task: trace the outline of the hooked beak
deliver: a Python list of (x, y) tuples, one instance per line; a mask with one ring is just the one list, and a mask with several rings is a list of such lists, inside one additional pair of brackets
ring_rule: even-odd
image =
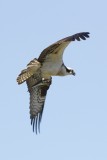
[(73, 71), (75, 70), (71, 70), (71, 74), (74, 76), (77, 74)]

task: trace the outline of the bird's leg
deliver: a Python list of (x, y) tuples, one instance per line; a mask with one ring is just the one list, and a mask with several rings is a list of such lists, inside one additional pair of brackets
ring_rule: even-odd
[(42, 78), (42, 82), (45, 84), (46, 83), (47, 85), (47, 83), (51, 84), (52, 80), (52, 78), (48, 79)]

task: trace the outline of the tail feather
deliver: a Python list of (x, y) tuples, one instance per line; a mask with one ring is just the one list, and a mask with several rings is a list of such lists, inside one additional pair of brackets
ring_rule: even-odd
[(34, 74), (32, 73), (26, 69), (22, 70), (22, 71), (17, 78), (17, 80), (18, 84), (22, 84), (24, 82)]

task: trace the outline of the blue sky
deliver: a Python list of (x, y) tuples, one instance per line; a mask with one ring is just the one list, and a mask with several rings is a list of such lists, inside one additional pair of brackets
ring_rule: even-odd
[[(21, 1), (21, 0), (16, 1), (10, 0), (0, 0), (0, 50), (1, 62), (0, 60), (1, 76), (0, 80), (1, 88), (0, 115), (0, 159), (5, 160), (22, 160), (24, 159), (28, 160), (32, 159), (45, 160), (66, 160), (79, 160), (107, 160), (107, 39), (107, 23), (106, 18), (107, 12), (106, 8), (107, 4), (106, 0), (99, 1), (95, 0), (86, 1), (86, 0), (77, 1), (65, 0), (67, 1), (57, 0), (51, 1), (47, 0), (43, 1), (25, 0)], [(26, 84), (18, 86), (16, 82), (16, 78), (20, 71), (25, 68), (27, 63), (34, 58), (39, 56), (39, 55), (43, 49), (52, 43), (60, 39), (82, 31), (86, 31), (90, 32), (90, 38), (85, 41), (71, 43), (65, 51), (64, 58), (64, 63), (75, 70), (77, 76), (57, 77), (53, 77), (53, 82), (48, 93), (45, 105), (41, 126), (41, 133), (37, 135), (32, 132), (32, 127), (30, 126), (29, 111), (29, 94), (27, 90)]]

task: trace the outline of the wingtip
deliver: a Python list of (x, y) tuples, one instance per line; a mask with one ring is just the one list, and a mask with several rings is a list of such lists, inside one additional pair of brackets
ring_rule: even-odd
[(37, 116), (33, 116), (32, 118), (32, 116), (30, 117), (31, 121), (31, 123), (33, 131), (34, 132), (37, 134), (40, 133), (40, 119), (38, 114)]
[[(76, 41), (85, 40), (88, 38), (89, 38), (89, 36), (90, 32), (81, 32), (77, 33), (71, 36), (65, 38), (61, 40), (62, 41), (70, 41), (68, 42), (72, 41), (78, 40)], [(60, 42), (60, 41), (59, 41), (59, 42)]]
[(84, 32), (86, 34), (84, 35), (88, 37), (85, 38), (89, 38), (89, 36), (90, 32)]
[(16, 80), (18, 84), (19, 85), (23, 83), (25, 81), (20, 80), (18, 76), (18, 78)]

